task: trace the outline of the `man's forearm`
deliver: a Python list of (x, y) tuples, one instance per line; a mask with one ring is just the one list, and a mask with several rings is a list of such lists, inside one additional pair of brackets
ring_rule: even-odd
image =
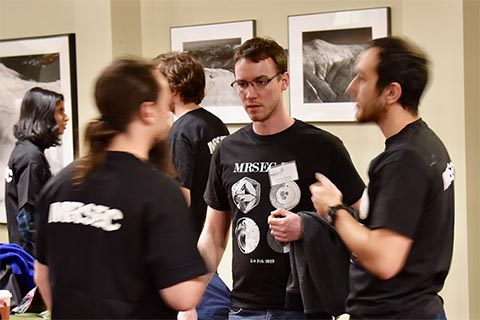
[(228, 212), (215, 210), (209, 207), (207, 213), (207, 215), (203, 230), (199, 238), (197, 246), (199, 251), (203, 257), (209, 271), (210, 272), (216, 271), (224, 253), (227, 245), (230, 226), (230, 215)]
[(394, 276), (400, 271), (404, 264), (411, 247), (412, 240), (391, 230), (385, 229), (370, 229), (359, 223), (345, 210), (338, 210), (334, 226), (344, 242), (351, 252), (355, 255), (365, 268), (378, 277), (382, 279), (388, 279)]

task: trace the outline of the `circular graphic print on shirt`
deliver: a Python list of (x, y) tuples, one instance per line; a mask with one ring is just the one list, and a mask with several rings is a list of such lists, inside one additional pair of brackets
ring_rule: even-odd
[(255, 221), (249, 218), (243, 217), (245, 218), (240, 218), (237, 222), (235, 229), (235, 234), (237, 241), (238, 246), (242, 253), (248, 254), (254, 251), (257, 247), (260, 240), (260, 232), (259, 228), (255, 222)]
[(260, 183), (255, 180), (248, 177), (245, 177), (233, 184), (231, 189), (232, 191), (232, 197), (235, 204), (239, 210), (246, 214), (255, 207), (257, 206), (260, 201)]
[(270, 246), (273, 251), (280, 253), (288, 253), (290, 250), (290, 243), (281, 242), (277, 241), (271, 233), (269, 229), (267, 232), (267, 237), (266, 235), (268, 245)]
[(293, 208), (300, 202), (301, 194), (300, 188), (298, 186), (294, 181), (283, 183), (276, 185), (272, 186), (271, 190), (269, 195), (271, 204), (277, 209), (282, 208), (286, 210), (289, 210)]

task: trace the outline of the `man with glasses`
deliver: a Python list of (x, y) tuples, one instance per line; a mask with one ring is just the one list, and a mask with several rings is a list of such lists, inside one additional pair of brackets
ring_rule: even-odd
[[(247, 41), (238, 48), (234, 57), (235, 88), (252, 123), (224, 139), (213, 155), (205, 197), (208, 206), (205, 225), (199, 240), (199, 250), (205, 254), (206, 263), (211, 270), (216, 270), (228, 241), (228, 231), (232, 223), (233, 267), (233, 286), (229, 319), (304, 319), (300, 295), (286, 295), (287, 282), (290, 272), (289, 243), (303, 239), (303, 224), (299, 215), (289, 212), (310, 211), (314, 210), (308, 187), (315, 181), (315, 173), (320, 172), (330, 177), (341, 189), (346, 203), (354, 205), (360, 198), (365, 186), (354, 167), (347, 151), (339, 139), (327, 132), (290, 117), (285, 110), (283, 94), (289, 87), (289, 74), (287, 70), (287, 57), (284, 49), (271, 39), (254, 38)], [(321, 312), (315, 315), (316, 319), (331, 319), (330, 315)]]

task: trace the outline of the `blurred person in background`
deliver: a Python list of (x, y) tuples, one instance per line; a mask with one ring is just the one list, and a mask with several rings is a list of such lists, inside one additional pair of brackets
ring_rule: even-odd
[[(195, 58), (185, 53), (175, 52), (171, 52), (158, 55), (154, 60), (160, 71), (167, 79), (172, 95), (171, 109), (176, 118), (169, 133), (169, 142), (175, 167), (178, 175), (178, 179), (190, 208), (191, 215), (195, 222), (195, 236), (197, 241), (203, 227), (205, 219), (207, 206), (203, 198), (207, 182), (211, 157), (216, 147), (229, 133), (228, 129), (220, 119), (200, 105), (205, 95), (205, 75), (203, 67)], [(228, 313), (228, 308), (230, 301), (230, 291), (220, 277), (215, 272), (200, 304), (194, 309), (187, 313), (180, 314), (179, 317), (183, 319), (197, 319), (196, 312), (200, 320), (207, 320), (225, 319)]]
[(193, 223), (184, 198), (177, 184), (172, 178), (171, 161), (166, 140), (171, 123), (171, 93), (167, 82), (153, 63), (140, 59), (129, 58), (116, 60), (100, 74), (95, 84), (95, 100), (101, 116), (88, 124), (85, 135), (88, 154), (70, 165), (51, 180), (42, 191), (38, 204), (39, 218), (37, 257), (35, 268), (35, 278), (42, 296), (54, 319), (80, 318), (85, 319), (176, 319), (177, 311), (192, 309), (199, 301), (211, 276), (207, 274), (204, 262), (196, 247)]

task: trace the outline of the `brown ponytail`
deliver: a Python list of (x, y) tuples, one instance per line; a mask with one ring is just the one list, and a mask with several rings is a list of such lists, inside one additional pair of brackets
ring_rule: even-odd
[[(107, 150), (113, 138), (118, 134), (126, 131), (130, 123), (134, 118), (143, 102), (156, 102), (161, 88), (155, 75), (158, 71), (153, 63), (140, 58), (129, 57), (117, 60), (103, 70), (97, 79), (95, 85), (95, 98), (97, 107), (102, 117), (89, 122), (85, 134), (85, 142), (89, 149), (87, 155), (82, 159), (78, 161), (74, 175), (74, 181), (79, 182), (89, 173), (104, 162)], [(154, 156), (155, 162), (162, 171), (169, 172), (170, 157), (162, 151), (156, 150)]]

